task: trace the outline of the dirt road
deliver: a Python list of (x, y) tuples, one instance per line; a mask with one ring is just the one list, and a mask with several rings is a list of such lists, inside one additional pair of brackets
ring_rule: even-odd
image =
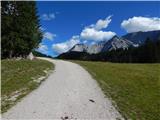
[(40, 87), (35, 90), (24, 98), (18, 104), (13, 107), (7, 112), (2, 115), (3, 118), (9, 119), (9, 118), (18, 120), (23, 119), (41, 119), (45, 120), (50, 119), (59, 119), (64, 120), (71, 119), (75, 120), (76, 119), (81, 119), (108, 120), (116, 120), (116, 118), (121, 118), (120, 114), (118, 113), (112, 105), (109, 99), (105, 97), (103, 93), (97, 84), (97, 82), (91, 77), (89, 73), (80, 66), (74, 63), (61, 60), (53, 60), (45, 58), (43, 58), (50, 61), (54, 63), (55, 65), (55, 69), (53, 73), (40, 85)]

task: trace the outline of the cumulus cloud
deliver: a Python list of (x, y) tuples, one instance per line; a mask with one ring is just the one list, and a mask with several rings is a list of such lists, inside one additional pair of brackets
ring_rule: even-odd
[(38, 51), (39, 51), (45, 54), (48, 53), (48, 49), (47, 45), (45, 45), (41, 43), (40, 45), (39, 43)]
[(51, 20), (55, 19), (55, 14), (54, 13), (50, 13), (48, 14), (43, 14), (42, 16), (42, 20), (50, 21)]
[(104, 19), (99, 19), (95, 25), (94, 24), (90, 26), (97, 30), (100, 30), (104, 28), (107, 28), (109, 24), (112, 20), (111, 19), (112, 16), (111, 15), (109, 16), (105, 19), (103, 20)]
[(52, 41), (56, 36), (57, 35), (50, 32), (45, 32), (43, 36), (44, 39), (47, 39)]
[(160, 30), (160, 18), (156, 17), (146, 17), (138, 16), (140, 17), (134, 17), (127, 19), (129, 20), (125, 20), (121, 23), (121, 27), (125, 29), (128, 33), (133, 32), (143, 31), (143, 32), (147, 31)]
[(66, 52), (70, 49), (75, 45), (79, 43), (80, 41), (79, 36), (72, 36), (72, 38), (71, 39), (61, 43), (54, 44), (52, 45), (52, 49), (56, 51), (58, 53), (62, 53)]
[(108, 16), (107, 18), (103, 20), (101, 19), (100, 19), (95, 23), (97, 24), (93, 24), (84, 28), (81, 33), (80, 35), (82, 39), (88, 40), (92, 40), (99, 41), (108, 40), (110, 39), (115, 35), (117, 34), (114, 32), (108, 31), (104, 31), (101, 29), (107, 28), (110, 22), (111, 22), (111, 17), (113, 16)]
[(95, 41), (99, 41), (107, 40), (111, 39), (115, 34), (116, 36), (116, 33), (109, 31), (104, 31), (101, 29), (107, 28), (110, 22), (111, 22), (111, 17), (113, 16), (108, 16), (107, 18), (103, 20), (104, 19), (99, 19), (95, 24), (91, 24), (90, 26), (85, 27), (82, 31), (79, 36), (73, 36), (71, 39), (61, 43), (53, 44), (52, 46), (53, 50), (57, 52), (58, 53), (62, 53), (66, 52), (70, 49), (75, 45), (79, 43), (80, 43), (80, 39), (84, 41), (81, 42), (85, 44), (89, 41), (88, 40), (95, 40), (91, 42), (93, 43), (90, 44), (94, 44), (95, 42)]
[(98, 31), (92, 28), (85, 28), (81, 33), (81, 37), (86, 40), (93, 40), (100, 41), (107, 40), (111, 39), (115, 34), (116, 36), (116, 33), (109, 31), (105, 32), (107, 31), (101, 31), (103, 30)]

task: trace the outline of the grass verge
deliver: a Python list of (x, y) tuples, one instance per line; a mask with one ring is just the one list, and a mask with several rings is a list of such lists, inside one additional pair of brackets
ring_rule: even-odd
[(34, 60), (2, 60), (1, 63), (1, 101), (1, 111), (2, 113), (5, 112), (14, 105), (18, 101), (34, 89), (38, 87), (43, 80), (48, 76), (49, 72), (54, 69), (54, 65), (48, 61), (36, 59)]
[(124, 118), (128, 119), (139, 120), (158, 120), (160, 117), (160, 68), (160, 64), (123, 64), (115, 63), (97, 62), (77, 61), (73, 61), (79, 64), (85, 68), (98, 82), (100, 86), (106, 95), (112, 99), (116, 105), (118, 109)]

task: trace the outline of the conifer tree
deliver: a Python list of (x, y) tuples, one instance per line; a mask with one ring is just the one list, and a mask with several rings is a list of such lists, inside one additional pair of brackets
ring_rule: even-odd
[(25, 57), (35, 48), (36, 48), (41, 41), (42, 37), (42, 33), (40, 30), (39, 15), (38, 17), (37, 12), (36, 3), (33, 1), (3, 1), (2, 4), (2, 48), (2, 58), (9, 58), (16, 57), (20, 56)]

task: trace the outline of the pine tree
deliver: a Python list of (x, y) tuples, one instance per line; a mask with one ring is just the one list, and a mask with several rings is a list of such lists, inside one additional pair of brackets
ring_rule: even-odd
[(0, 2), (2, 3), (2, 7), (1, 18), (2, 18), (1, 25), (2, 25), (1, 27), (2, 31), (1, 36), (2, 34), (1, 38), (2, 36), (1, 44), (2, 42), (2, 58), (5, 57), (11, 57), (13, 54), (13, 50), (15, 45), (13, 44), (15, 44), (14, 37), (14, 33), (15, 35), (14, 30), (13, 24), (14, 22), (14, 17), (13, 17), (15, 14), (15, 2), (6, 1), (2, 1), (4, 2)]
[(2, 31), (5, 31), (3, 32), (2, 33), (2, 57), (6, 58), (7, 57), (11, 58), (20, 56), (25, 57), (35, 48), (36, 48), (41, 41), (42, 37), (42, 33), (39, 28), (40, 28), (39, 19), (38, 20), (39, 16), (37, 15), (37, 11), (36, 4), (34, 1), (11, 1), (7, 2), (2, 2)]

